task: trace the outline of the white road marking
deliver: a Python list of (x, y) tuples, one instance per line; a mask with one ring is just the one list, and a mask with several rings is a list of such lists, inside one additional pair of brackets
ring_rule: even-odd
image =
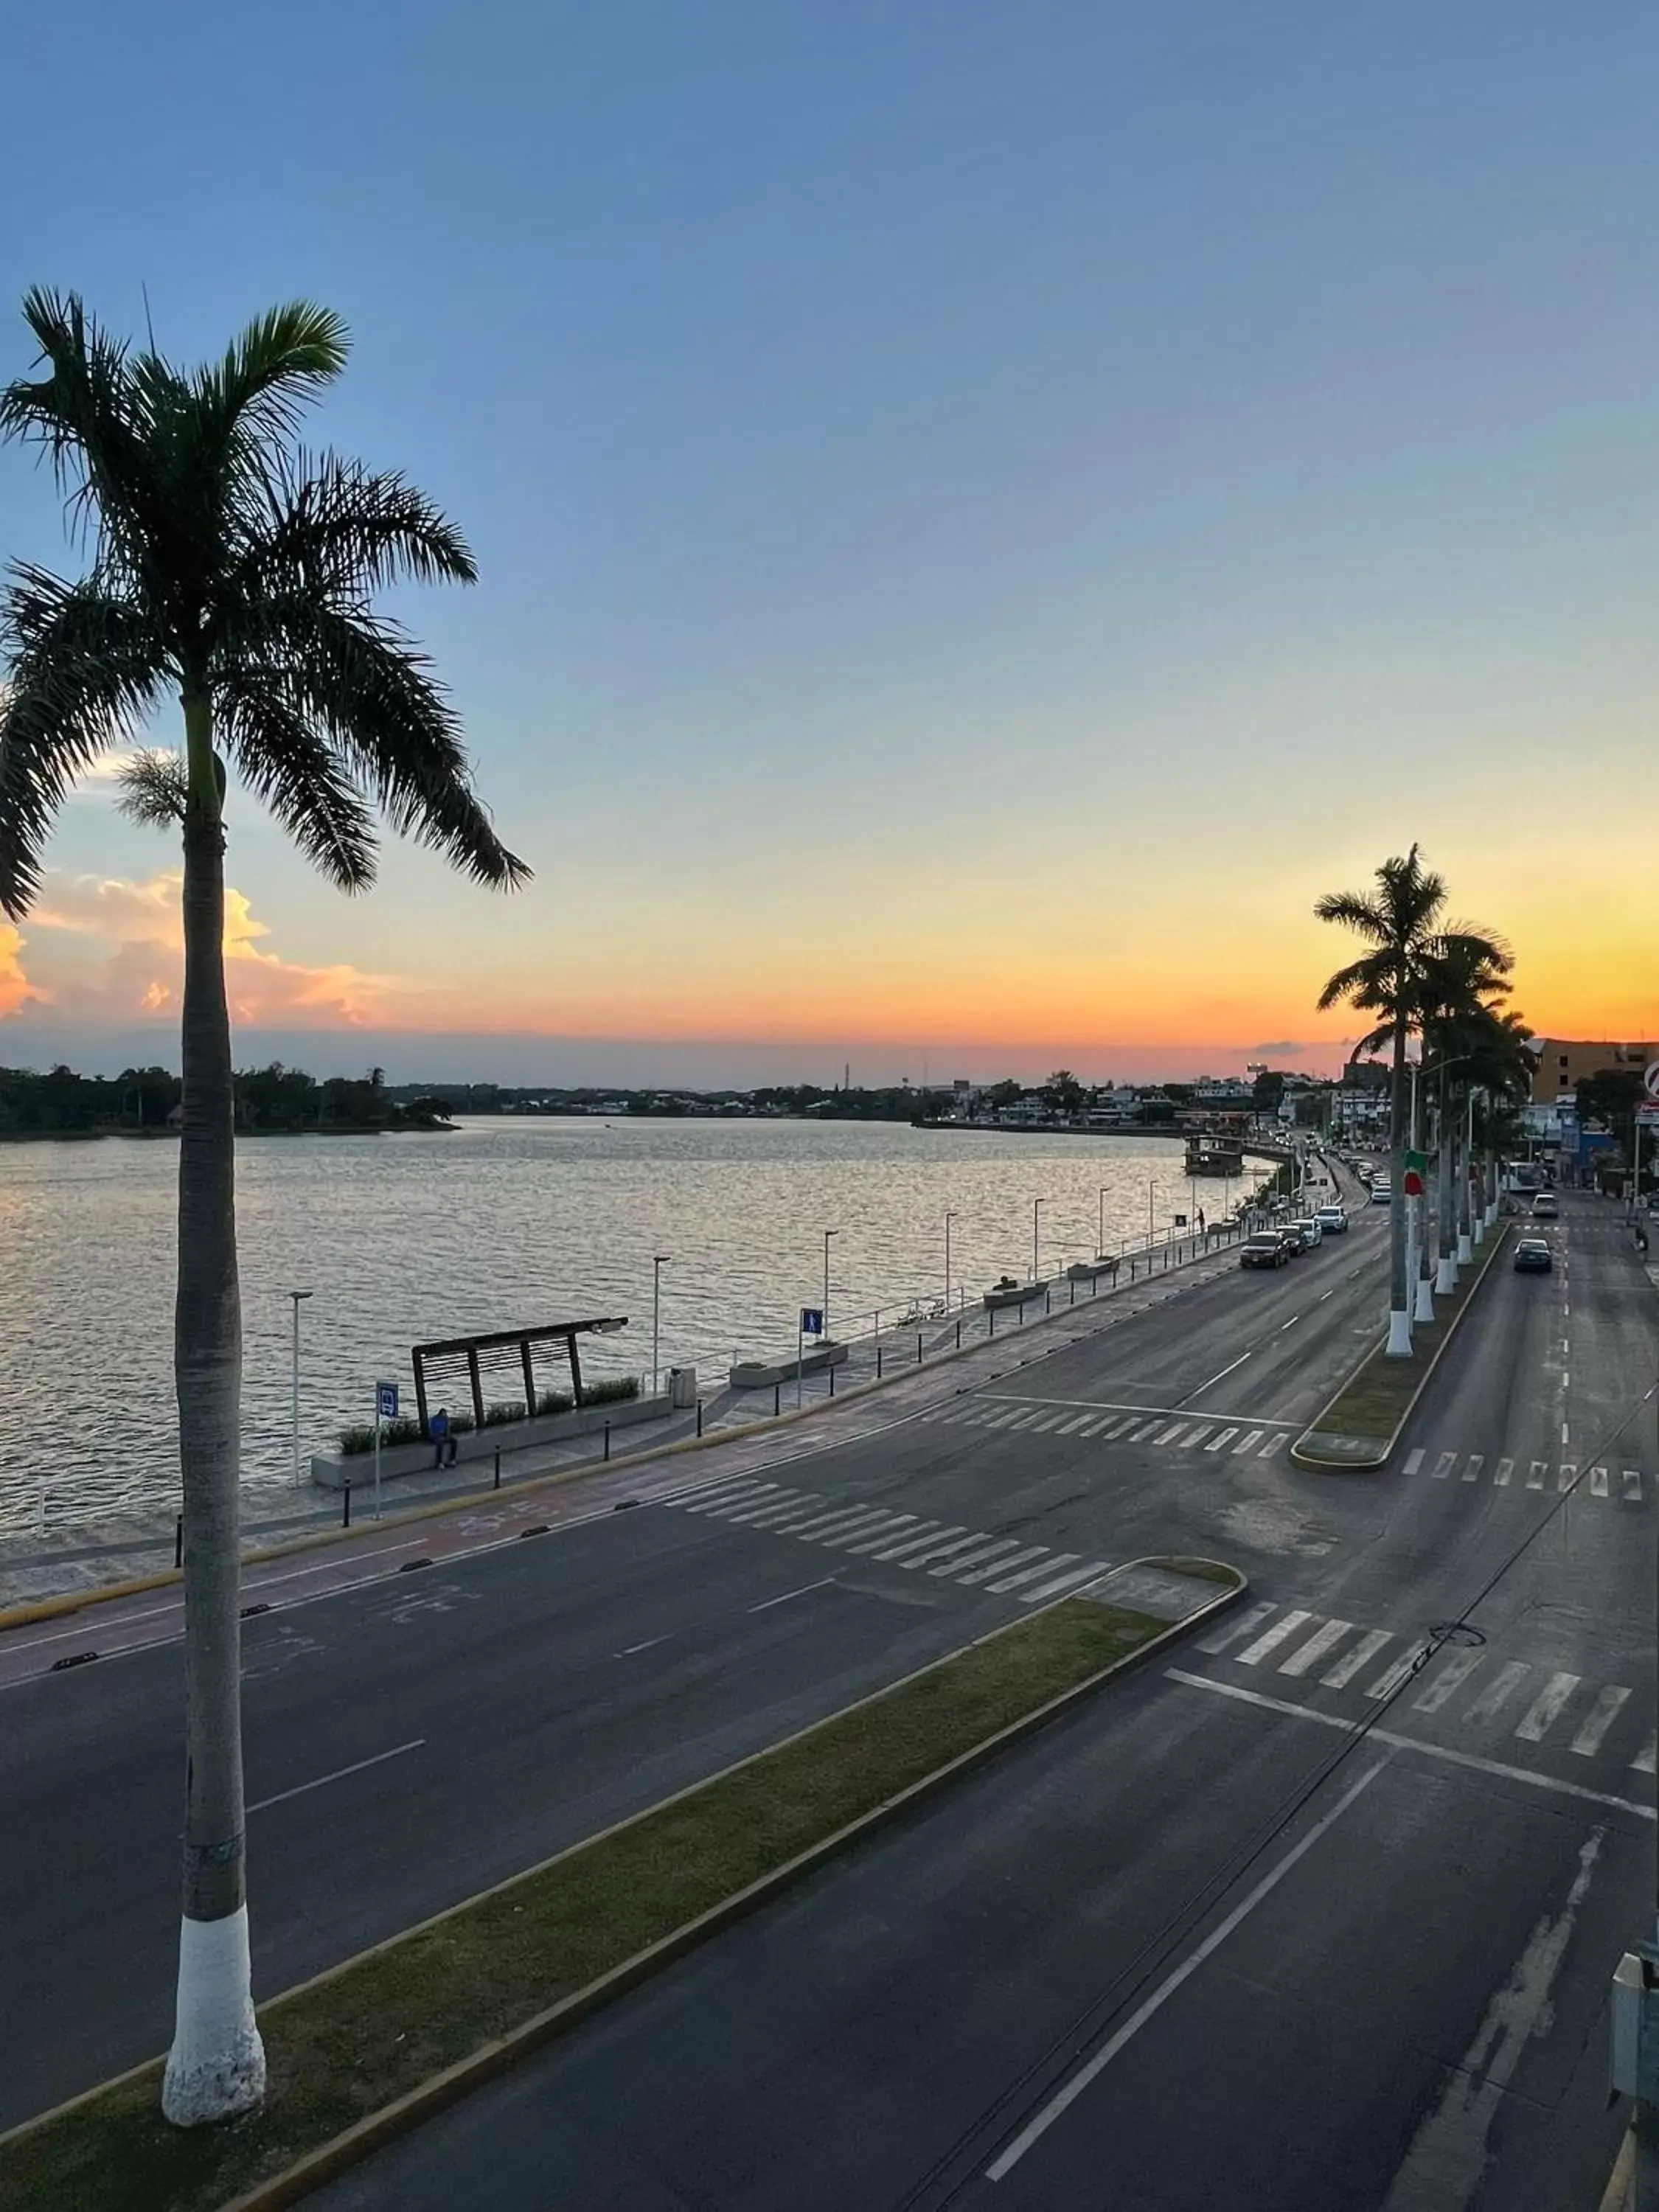
[(1257, 1629), (1277, 1609), (1273, 1601), (1258, 1601), (1241, 1614), (1224, 1622), (1223, 1626), (1199, 1641), (1195, 1648), (1211, 1656), (1224, 1652), (1229, 1646)]
[(1564, 1494), (1571, 1489), (1577, 1477), (1578, 1470), (1576, 1464), (1562, 1464), (1558, 1470), (1557, 1487), (1559, 1494)]
[(1235, 1446), (1231, 1455), (1243, 1455), (1248, 1453), (1258, 1442), (1264, 1432), (1258, 1427), (1250, 1429), (1239, 1443)]
[(1176, 1422), (1172, 1424), (1153, 1440), (1157, 1444), (1164, 1445), (1180, 1438), (1186, 1425), (1185, 1422)]
[(1650, 1735), (1644, 1749), (1630, 1764), (1634, 1771), (1651, 1774), (1655, 1773), (1656, 1755), (1659, 1755), (1659, 1736)]
[(1271, 1893), (1382, 1773), (1388, 1762), (1381, 1760), (1358, 1777), (1335, 1804), (1306, 1832), (1186, 1959), (1169, 1974), (1109, 2039), (1034, 2116), (986, 2169), (987, 2179), (995, 2182), (1002, 2179), (1171, 1996)]
[(1577, 1686), (1580, 1678), (1572, 1673), (1557, 1673), (1552, 1676), (1515, 1730), (1516, 1736), (1527, 1741), (1540, 1741), (1559, 1715), (1572, 1691)]
[(1447, 2077), (1436, 2107), (1420, 2122), (1380, 2212), (1443, 2212), (1447, 2206), (1469, 2203), (1480, 2192), (1492, 2161), (1491, 2134), (1525, 2049), (1553, 2017), (1553, 1989), (1599, 1857), (1607, 1830), (1597, 1826), (1579, 1847), (1577, 1871), (1559, 1914), (1540, 1916), (1504, 1986), (1494, 1993), (1469, 2047)]
[(1061, 1424), (1059, 1431), (1060, 1435), (1070, 1434), (1082, 1428), (1090, 1422), (1090, 1415), (1081, 1414), (1071, 1418)]
[(1623, 1495), (1625, 1502), (1640, 1502), (1642, 1498), (1642, 1477), (1639, 1469), (1626, 1468), (1622, 1471)]
[(963, 1569), (976, 1567), (981, 1562), (989, 1562), (1000, 1559), (1006, 1562), (1008, 1554), (1018, 1548), (1018, 1539), (1002, 1538), (981, 1541), (977, 1547), (954, 1558), (947, 1558), (943, 1564), (930, 1567), (928, 1571), (936, 1577), (957, 1577)]
[(1035, 1546), (960, 1574), (957, 1578), (965, 1587), (985, 1582), (988, 1577), (1048, 1556), (1048, 1547)]
[[(873, 1537), (865, 1537), (845, 1547), (849, 1556), (875, 1553), (880, 1547), (890, 1542), (895, 1534), (894, 1529), (887, 1529)], [(944, 1525), (936, 1522), (922, 1521), (913, 1522), (908, 1534), (919, 1540), (931, 1534), (940, 1534)]]
[(1300, 1676), (1328, 1654), (1351, 1630), (1352, 1624), (1345, 1620), (1329, 1620), (1276, 1669), (1284, 1675)]
[(1074, 1569), (1021, 1592), (1020, 1602), (1030, 1603), (1048, 1596), (1058, 1595), (1066, 1589), (1098, 1579), (1110, 1571), (1110, 1562), (1098, 1560), (1079, 1569)]
[(1235, 1655), (1236, 1663), (1254, 1667), (1317, 1616), (1306, 1610), (1289, 1611), (1244, 1650)]
[(1465, 1484), (1478, 1482), (1484, 1464), (1484, 1455), (1473, 1454), (1468, 1456), (1461, 1480)]
[(1424, 1648), (1420, 1643), (1409, 1646), (1364, 1692), (1368, 1698), (1378, 1702), (1387, 1699), (1412, 1675)]
[(1431, 1471), (1432, 1478), (1436, 1480), (1444, 1480), (1449, 1477), (1456, 1462), (1457, 1454), (1453, 1451), (1444, 1451), (1440, 1454), (1435, 1466)]
[(1275, 1455), (1286, 1441), (1283, 1431), (1273, 1435), (1256, 1455), (1264, 1460)]
[(915, 1556), (930, 1557), (935, 1555), (938, 1549), (956, 1540), (974, 1534), (960, 1525), (937, 1529), (921, 1538), (907, 1538), (896, 1544), (882, 1546), (871, 1555), (878, 1562), (905, 1561)]
[[(1367, 1740), (1416, 1753), (1427, 1758), (1583, 1802), (1610, 1807), (1651, 1822), (1659, 1817), (1653, 1805), (1623, 1798), (1529, 1769), (1458, 1750), (1452, 1746), (1417, 1739), (1376, 1725), (1366, 1729)], [(1356, 1734), (1361, 1723), (1231, 1683), (1170, 1668), (1165, 1678), (1221, 1697), (1346, 1734)]]
[(986, 1585), (992, 1593), (999, 1594), (1019, 1589), (1034, 1579), (1080, 1557), (1076, 1553), (1056, 1553), (1036, 1566), (1023, 1568), (1018, 1571), (1002, 1576)]
[(845, 1547), (851, 1551), (866, 1542), (871, 1545), (896, 1537), (902, 1530), (919, 1534), (923, 1525), (915, 1516), (897, 1513), (886, 1514), (878, 1522), (841, 1528), (814, 1540), (827, 1548)]
[(1189, 1395), (1194, 1398), (1203, 1394), (1218, 1382), (1243, 1364), (1252, 1355), (1251, 1352), (1247, 1352), (1200, 1385)]
[(1180, 1439), (1182, 1448), (1190, 1449), (1201, 1443), (1212, 1432), (1213, 1423), (1201, 1422), (1192, 1428), (1188, 1434)]
[(1515, 1464), (1513, 1459), (1505, 1457), (1499, 1460), (1494, 1478), (1495, 1486), (1509, 1486), (1512, 1478)]
[(424, 1745), (426, 1739), (416, 1739), (250, 1804), (245, 1809), (249, 1815), (405, 1754)]
[(1572, 1753), (1583, 1756), (1593, 1756), (1598, 1750), (1607, 1730), (1631, 1695), (1629, 1689), (1621, 1686), (1607, 1685), (1601, 1689), (1590, 1712), (1575, 1735), (1570, 1747)]
[(962, 1559), (961, 1564), (970, 1564), (972, 1559), (981, 1556), (979, 1547), (987, 1540), (986, 1532), (981, 1530), (935, 1547), (930, 1547), (900, 1562), (908, 1571), (913, 1571), (938, 1559), (954, 1563), (960, 1553), (970, 1555)]
[(1589, 1486), (1591, 1496), (1605, 1498), (1609, 1495), (1608, 1484), (1608, 1470), (1606, 1466), (1595, 1466), (1590, 1470)]
[(1510, 1661), (1504, 1663), (1463, 1716), (1464, 1724), (1480, 1725), (1493, 1720), (1515, 1691), (1533, 1670), (1528, 1663)]
[(1205, 1444), (1204, 1449), (1206, 1453), (1218, 1452), (1239, 1433), (1236, 1427), (1230, 1426), (1221, 1429), (1214, 1437)]
[(1302, 1316), (1297, 1314), (1291, 1316), (1281, 1326), (1278, 1333), (1284, 1333), (1291, 1327), (1295, 1326)]
[(1486, 1654), (1481, 1647), (1456, 1649), (1445, 1659), (1429, 1684), (1413, 1702), (1413, 1710), (1427, 1713), (1437, 1711), (1482, 1662)]
[(1422, 1466), (1425, 1453), (1424, 1448), (1415, 1448), (1407, 1455), (1403, 1471), (1408, 1476), (1416, 1474)]
[(1530, 1463), (1526, 1486), (1530, 1491), (1540, 1491), (1544, 1488), (1546, 1474), (1547, 1471), (1547, 1463), (1534, 1461)]

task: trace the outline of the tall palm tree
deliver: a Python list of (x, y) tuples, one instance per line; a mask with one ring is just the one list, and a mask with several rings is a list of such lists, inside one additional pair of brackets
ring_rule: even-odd
[(1443, 878), (1424, 867), (1415, 842), (1405, 857), (1390, 857), (1376, 870), (1375, 891), (1327, 893), (1316, 902), (1315, 915), (1354, 932), (1373, 949), (1330, 977), (1316, 1001), (1321, 1012), (1343, 1002), (1381, 1018), (1357, 1049), (1370, 1051), (1386, 1043), (1391, 1047), (1390, 1133), (1390, 1305), (1387, 1352), (1389, 1357), (1408, 1357), (1412, 1350), (1404, 1190), (1407, 1108), (1407, 1044), (1419, 1023), (1424, 968), (1446, 902)]
[(1425, 1060), (1439, 1065), (1437, 1196), (1439, 1200), (1440, 1290), (1449, 1291), (1455, 1282), (1456, 1190), (1463, 1190), (1462, 1228), (1465, 1237), (1469, 1232), (1467, 1201), (1468, 1182), (1458, 1139), (1462, 1104), (1474, 1079), (1472, 1071), (1511, 987), (1508, 980), (1515, 962), (1508, 946), (1494, 934), (1462, 923), (1441, 933), (1431, 948), (1425, 965), (1422, 1012)]
[(0, 598), (0, 644), (9, 665), (0, 716), (0, 910), (18, 920), (31, 906), (53, 816), (79, 773), (135, 737), (170, 693), (183, 710), (183, 763), (141, 763), (130, 797), (141, 815), (174, 823), (182, 837), (184, 975), (175, 1368), (184, 1516), (188, 1754), (177, 2020), (162, 2096), (168, 2118), (189, 2125), (250, 2107), (264, 2094), (264, 2060), (251, 2003), (240, 1706), (239, 1492), (240, 1342), (230, 1040), (223, 972), (224, 854), (230, 772), (272, 812), (322, 874), (348, 892), (366, 889), (375, 872), (374, 801), (393, 823), (488, 884), (510, 889), (527, 878), (475, 796), (458, 721), (424, 659), (402, 629), (371, 611), (374, 590), (401, 578), (471, 582), (477, 574), (466, 544), (433, 505), (404, 478), (297, 445), (299, 416), (344, 368), (348, 332), (337, 315), (307, 302), (278, 307), (250, 325), (217, 363), (186, 370), (112, 340), (75, 297), (35, 289), (23, 302), (40, 373), (0, 391), (0, 435), (38, 447), (64, 489), (72, 534), (89, 547), (89, 566), (72, 582), (31, 564), (14, 566)]

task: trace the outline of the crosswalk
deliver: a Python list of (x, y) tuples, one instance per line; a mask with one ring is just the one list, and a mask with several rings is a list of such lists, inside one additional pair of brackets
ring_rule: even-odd
[(1193, 1418), (1147, 1407), (1103, 1407), (1015, 1399), (975, 1398), (956, 1406), (932, 1409), (920, 1416), (921, 1423), (1033, 1435), (1047, 1433), (1086, 1440), (1167, 1446), (1209, 1455), (1270, 1459), (1285, 1451), (1297, 1425), (1284, 1421)]
[(1111, 1562), (960, 1524), (951, 1524), (884, 1506), (830, 1504), (823, 1496), (740, 1475), (668, 1503), (688, 1514), (762, 1531), (1000, 1595), (1030, 1604), (1080, 1589), (1109, 1571)]
[(1446, 1482), (1559, 1496), (1576, 1488), (1576, 1496), (1637, 1506), (1648, 1504), (1656, 1484), (1641, 1468), (1611, 1463), (1560, 1462), (1423, 1447), (1412, 1449), (1403, 1461), (1402, 1474)]
[(1227, 1617), (1194, 1648), (1226, 1665), (1291, 1679), (1304, 1693), (1352, 1691), (1364, 1705), (1381, 1704), (1420, 1676), (1415, 1693), (1404, 1698), (1402, 1709), (1427, 1716), (1443, 1715), (1448, 1724), (1486, 1733), (1501, 1729), (1522, 1745), (1546, 1745), (1580, 1759), (1596, 1758), (1607, 1748), (1634, 1771), (1652, 1776), (1656, 1767), (1656, 1732), (1632, 1724), (1632, 1688), (1619, 1683), (1590, 1684), (1576, 1672), (1501, 1657), (1488, 1647), (1447, 1642), (1430, 1658), (1431, 1639), (1261, 1601)]

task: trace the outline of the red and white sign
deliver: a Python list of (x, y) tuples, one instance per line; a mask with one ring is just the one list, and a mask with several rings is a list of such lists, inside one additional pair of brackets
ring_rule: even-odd
[(1647, 1064), (1644, 1078), (1644, 1090), (1648, 1099), (1651, 1102), (1659, 1103), (1659, 1059)]

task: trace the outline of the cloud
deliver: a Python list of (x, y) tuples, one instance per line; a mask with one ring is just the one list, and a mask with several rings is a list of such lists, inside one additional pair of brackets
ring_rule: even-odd
[(0, 922), (0, 1020), (16, 1015), (28, 1006), (50, 1003), (49, 994), (32, 986), (22, 968), (21, 957), (25, 941), (19, 931), (9, 923)]
[[(31, 969), (50, 978), (49, 991), (24, 978), (14, 945), (8, 964), (6, 934), (0, 931), (0, 1016), (16, 1012), (30, 996), (49, 1000), (64, 1019), (111, 1023), (177, 1018), (182, 981), (181, 874), (169, 870), (143, 882), (109, 878), (51, 876), (33, 919), (39, 933), (31, 944)], [(318, 968), (287, 960), (261, 942), (271, 934), (240, 890), (227, 885), (223, 945), (228, 1000), (234, 1021), (260, 1028), (285, 1021), (306, 1026), (351, 1028), (393, 1018), (387, 1000), (397, 979), (370, 975), (343, 963)]]

